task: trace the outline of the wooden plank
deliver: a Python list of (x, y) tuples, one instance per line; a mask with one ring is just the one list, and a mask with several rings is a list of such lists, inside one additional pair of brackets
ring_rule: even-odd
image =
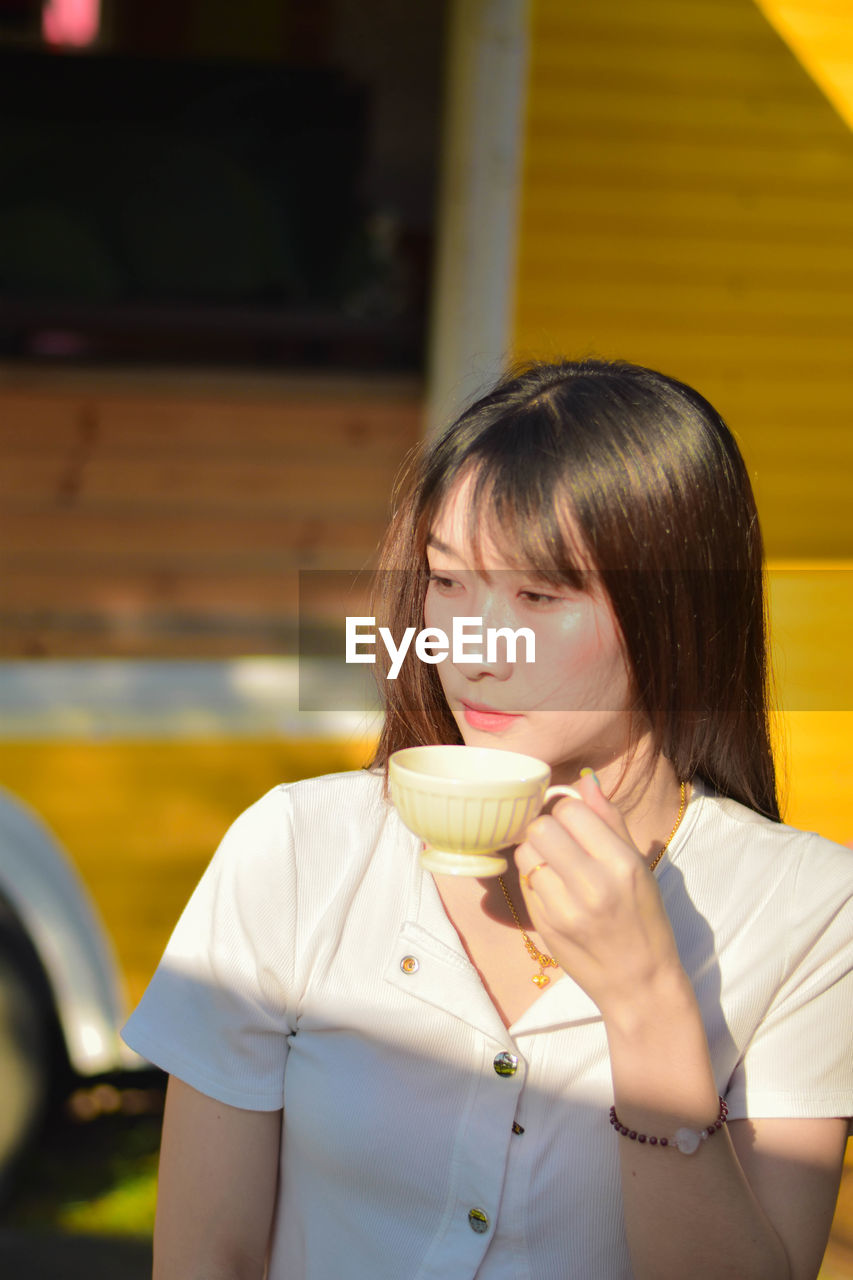
[[(570, 304), (530, 293), (530, 317), (523, 317), (529, 328), (517, 349), (521, 353), (610, 355), (660, 367), (689, 381), (689, 369), (718, 370), (719, 380), (735, 376), (741, 384), (768, 376), (779, 378), (778, 391), (802, 384), (804, 368), (812, 379), (833, 378), (839, 411), (849, 413), (850, 361), (853, 340), (845, 325), (825, 326), (815, 317), (814, 325), (799, 331), (781, 312), (755, 310), (750, 316), (741, 315), (734, 294), (728, 312), (722, 307), (715, 313), (685, 310), (685, 302), (674, 289), (665, 300), (648, 294), (621, 292), (614, 281), (603, 287), (573, 290)], [(748, 371), (745, 367), (744, 346), (749, 345)]]
[[(199, 624), (224, 625), (222, 619), (233, 621), (260, 616), (295, 622), (300, 607), (300, 576), (296, 567), (275, 574), (257, 569), (200, 572), (142, 567), (91, 575), (82, 570), (47, 567), (25, 573), (4, 571), (0, 583), (0, 614), (4, 618), (28, 615), (55, 619), (101, 615), (116, 625), (135, 625), (146, 615), (167, 619), (195, 619)], [(368, 571), (356, 576), (341, 574), (337, 566), (326, 575), (312, 573), (307, 587), (311, 618), (333, 619), (342, 627), (347, 614), (365, 612), (371, 581)]]
[(829, 238), (849, 240), (850, 220), (849, 196), (841, 197), (833, 183), (810, 189), (808, 184), (713, 184), (705, 174), (688, 175), (660, 168), (651, 180), (649, 169), (631, 175), (636, 188), (628, 198), (622, 176), (602, 162), (595, 168), (569, 174), (545, 165), (535, 203), (528, 201), (525, 207), (525, 229), (530, 225), (530, 241), (526, 235), (519, 246), (524, 254), (532, 251), (540, 228), (562, 225), (564, 236), (571, 236), (575, 216), (581, 227), (602, 218), (619, 219), (620, 234), (632, 238), (644, 228), (653, 231), (658, 217), (678, 226), (681, 235), (692, 229), (700, 236), (715, 228), (742, 229), (746, 235), (760, 234), (763, 227), (770, 236), (792, 235), (802, 242), (811, 236), (813, 245), (821, 242), (815, 235), (816, 220)]
[[(558, 137), (569, 97), (575, 129), (589, 136), (610, 137), (617, 133), (651, 145), (673, 139), (692, 137), (698, 146), (724, 147), (747, 136), (754, 141), (761, 140), (765, 146), (790, 147), (792, 143), (845, 149), (844, 134), (833, 111), (803, 111), (802, 103), (785, 95), (774, 99), (770, 110), (766, 100), (722, 93), (715, 97), (711, 113), (707, 97), (680, 94), (677, 113), (673, 113), (669, 94), (638, 93), (636, 84), (622, 81), (610, 85), (608, 94), (596, 96), (577, 73), (573, 73), (571, 85), (566, 83), (566, 72), (545, 67), (537, 84), (533, 120), (537, 135), (532, 145)], [(564, 145), (570, 147), (575, 135), (563, 136)]]
[(143, 459), (112, 461), (95, 455), (76, 464), (73, 459), (17, 457), (7, 458), (0, 469), (0, 498), (9, 510), (39, 502), (113, 508), (123, 503), (139, 510), (179, 508), (183, 511), (259, 509), (311, 513), (330, 503), (351, 516), (372, 513), (381, 521), (386, 511), (396, 466), (352, 460), (337, 467), (326, 460), (277, 462), (229, 460), (219, 458)]
[(295, 623), (291, 620), (266, 622), (262, 619), (241, 619), (238, 624), (218, 629), (189, 626), (180, 631), (176, 625), (155, 625), (156, 620), (134, 622), (118, 627), (105, 617), (78, 619), (71, 617), (45, 619), (41, 616), (5, 619), (0, 615), (0, 658), (171, 658), (199, 659), (240, 657), (249, 654), (295, 654), (297, 646)]
[(561, 172), (572, 186), (582, 187), (587, 180), (619, 173), (623, 182), (635, 184), (638, 192), (655, 189), (658, 173), (667, 184), (682, 187), (704, 183), (713, 188), (715, 175), (743, 193), (752, 190), (812, 193), (819, 204), (821, 195), (849, 200), (853, 187), (850, 144), (836, 150), (821, 147), (808, 151), (793, 171), (790, 152), (782, 146), (769, 149), (759, 140), (753, 143), (743, 137), (727, 146), (698, 146), (698, 140), (667, 139), (665, 144), (639, 146), (623, 131), (606, 138), (579, 131), (573, 135), (555, 132), (550, 138), (539, 134), (528, 150), (524, 170), (531, 179), (540, 171), (556, 185)]
[(307, 403), (282, 406), (197, 402), (191, 403), (56, 399), (46, 396), (3, 393), (0, 388), (0, 454), (67, 453), (85, 442), (100, 455), (115, 458), (155, 455), (237, 458), (289, 459), (319, 455), (396, 461), (420, 435), (421, 405), (404, 402), (363, 406)]
[(89, 572), (141, 562), (193, 567), (213, 562), (222, 567), (248, 565), (275, 570), (311, 562), (319, 552), (325, 561), (339, 557), (341, 567), (360, 562), (374, 552), (382, 527), (373, 513), (351, 518), (338, 504), (326, 503), (311, 515), (239, 513), (142, 512), (117, 506), (109, 511), (41, 506), (28, 510), (0, 509), (0, 563), (6, 571), (72, 560)]
[[(849, 368), (853, 357), (848, 335), (837, 327), (850, 316), (850, 302), (842, 280), (838, 292), (816, 287), (806, 280), (768, 283), (745, 271), (741, 274), (719, 253), (715, 265), (706, 268), (697, 253), (689, 294), (704, 321), (717, 315), (728, 324), (730, 313), (738, 331), (753, 331), (757, 318), (773, 327), (770, 332), (800, 334), (806, 325), (812, 338), (821, 335), (847, 349)], [(684, 296), (683, 271), (690, 265), (686, 260), (680, 265), (650, 256), (637, 259), (630, 273), (601, 280), (601, 260), (580, 262), (571, 257), (559, 257), (556, 248), (547, 265), (541, 261), (535, 271), (528, 271), (529, 297), (539, 298), (542, 315), (566, 313), (566, 301), (553, 296), (554, 282), (563, 268), (571, 280), (573, 304), (586, 295), (601, 308), (629, 311), (641, 308), (647, 317), (663, 313), (677, 322)], [(853, 276), (848, 286), (853, 292)]]
[(297, 570), (279, 575), (247, 570), (236, 572), (190, 572), (174, 569), (128, 566), (124, 572), (105, 572), (97, 575), (56, 567), (22, 573), (4, 572), (0, 584), (0, 608), (3, 612), (44, 611), (51, 614), (101, 611), (117, 618), (131, 617), (140, 610), (163, 610), (171, 608), (186, 612), (214, 614), (252, 612), (260, 605), (282, 615), (296, 611)]
[(234, 400), (247, 404), (284, 404), (290, 402), (308, 402), (345, 404), (420, 403), (423, 395), (422, 379), (410, 374), (343, 375), (326, 370), (316, 373), (221, 370), (215, 367), (159, 366), (92, 366), (0, 363), (0, 391), (58, 395), (64, 399), (95, 396), (127, 400), (161, 399), (168, 402), (209, 401), (215, 403)]
[[(853, 286), (853, 242), (849, 236), (815, 246), (813, 239), (780, 228), (751, 236), (743, 222), (714, 230), (670, 224), (663, 227), (651, 217), (639, 223), (632, 219), (629, 231), (623, 223), (619, 233), (591, 220), (583, 225), (572, 219), (570, 244), (565, 236), (566, 224), (554, 215), (536, 220), (539, 237), (535, 253), (531, 250), (523, 262), (531, 287), (541, 287), (546, 283), (549, 262), (558, 257), (590, 276), (606, 262), (611, 272), (621, 268), (634, 280), (677, 276), (686, 269), (691, 270), (691, 286), (728, 279), (734, 281), (739, 270), (747, 287), (790, 291), (795, 297), (824, 296), (833, 289), (842, 295)], [(784, 284), (780, 279), (780, 256), (785, 260)]]
[[(9, 612), (0, 609), (0, 658), (33, 657), (155, 657), (240, 657), (250, 654), (296, 655), (300, 650), (299, 623), (295, 614), (267, 612), (210, 612), (203, 615), (188, 612), (141, 610), (131, 615), (118, 616), (101, 611), (52, 613), (45, 610)], [(342, 614), (330, 608), (327, 616), (319, 615), (312, 620), (315, 627), (325, 622), (337, 630)]]
[[(836, 286), (849, 284), (853, 275), (853, 247), (841, 227), (830, 227), (818, 246), (806, 227), (774, 225), (763, 229), (754, 223), (724, 218), (714, 222), (697, 215), (689, 227), (669, 210), (647, 209), (644, 214), (633, 214), (627, 227), (624, 216), (603, 203), (597, 212), (574, 213), (568, 225), (566, 212), (542, 209), (532, 221), (542, 241), (549, 242), (561, 237), (564, 243), (569, 224), (576, 257), (594, 256), (598, 262), (617, 260), (628, 268), (640, 257), (675, 257), (688, 261), (703, 258), (707, 262), (742, 265), (758, 278), (771, 277), (775, 266), (778, 281), (778, 262), (783, 258), (795, 284), (802, 278), (827, 286), (834, 279)], [(528, 248), (522, 261), (536, 271), (541, 255)]]
[[(420, 433), (422, 408), (418, 390), (404, 383), (353, 386), (353, 393), (300, 381), (287, 398), (276, 398), (272, 380), (221, 382), (222, 396), (202, 381), (37, 375), (2, 369), (0, 379), (0, 653), (69, 656), (230, 656), (295, 647), (299, 604), (298, 569), (362, 568), (372, 560), (386, 521), (392, 483), (402, 457)], [(363, 613), (364, 600), (316, 584), (311, 616), (341, 624), (348, 606)]]
[[(562, 81), (567, 99), (583, 90), (613, 89), (617, 94), (655, 92), (660, 98), (676, 100), (682, 95), (693, 94), (712, 108), (718, 102), (738, 100), (747, 108), (772, 107), (776, 101), (805, 105), (817, 91), (807, 75), (786, 50), (781, 57), (757, 57), (749, 50), (738, 49), (729, 54), (716, 47), (703, 47), (699, 41), (658, 41), (657, 32), (647, 31), (648, 45), (614, 45), (608, 40), (586, 44), (575, 42), (571, 51), (557, 49), (539, 50), (531, 61), (531, 74), (548, 92), (554, 92)], [(538, 101), (534, 106), (530, 121), (537, 121)], [(832, 109), (823, 98), (823, 110), (830, 116)], [(792, 78), (792, 68), (801, 74)]]
[(629, 42), (667, 32), (671, 40), (682, 29), (692, 38), (730, 43), (741, 47), (751, 35), (758, 36), (766, 25), (751, 4), (744, 5), (732, 0), (691, 0), (689, 7), (681, 0), (645, 0), (641, 6), (624, 4), (624, 0), (596, 0), (595, 5), (581, 4), (567, 6), (564, 0), (534, 0), (534, 17), (537, 35), (542, 35), (544, 46), (560, 41), (575, 41), (585, 37), (599, 41), (619, 40), (621, 32)]

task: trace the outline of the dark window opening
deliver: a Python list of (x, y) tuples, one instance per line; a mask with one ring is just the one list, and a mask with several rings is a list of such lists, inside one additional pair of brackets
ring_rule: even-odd
[(443, 4), (424, 0), (401, 7), (386, 0), (316, 0), (313, 5), (257, 0), (244, 6), (124, 0), (102, 6), (101, 27), (92, 45), (73, 49), (49, 47), (38, 21), (42, 6), (20, 4), (0, 22), (0, 358), (57, 362), (223, 363), (285, 368), (421, 369), (433, 238)]

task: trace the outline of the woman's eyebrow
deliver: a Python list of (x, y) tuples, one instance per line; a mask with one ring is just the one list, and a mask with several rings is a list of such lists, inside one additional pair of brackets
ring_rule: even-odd
[(427, 537), (427, 546), (440, 552), (440, 553), (458, 557), (454, 549), (431, 534)]

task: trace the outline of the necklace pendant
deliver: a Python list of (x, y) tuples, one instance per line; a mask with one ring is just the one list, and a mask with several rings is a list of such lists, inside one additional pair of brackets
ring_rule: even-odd
[(532, 977), (532, 981), (541, 989), (550, 984), (551, 979), (544, 972), (540, 972)]

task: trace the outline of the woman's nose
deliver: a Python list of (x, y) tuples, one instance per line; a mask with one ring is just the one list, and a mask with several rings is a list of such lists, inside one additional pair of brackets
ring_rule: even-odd
[(516, 657), (512, 652), (514, 646), (510, 643), (509, 634), (517, 630), (516, 621), (506, 602), (495, 594), (489, 593), (479, 601), (480, 613), (476, 624), (470, 624), (466, 629), (470, 639), (465, 645), (466, 660), (457, 664), (469, 680), (480, 680), (486, 676), (504, 680), (510, 676), (515, 667)]

